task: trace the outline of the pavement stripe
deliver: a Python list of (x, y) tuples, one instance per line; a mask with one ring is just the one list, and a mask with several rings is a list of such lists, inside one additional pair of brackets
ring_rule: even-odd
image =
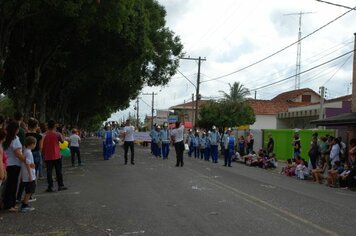
[[(254, 205), (263, 209), (268, 210), (267, 208), (273, 209), (275, 211), (281, 214), (298, 221), (315, 229), (325, 234), (332, 235), (338, 235), (337, 233), (333, 231), (316, 224), (302, 218), (292, 213), (282, 209), (257, 197), (227, 185), (219, 181), (201, 173), (194, 170), (190, 168), (185, 168), (193, 172), (194, 172), (199, 176), (203, 178), (208, 178), (209, 180), (209, 184), (211, 184), (219, 188), (231, 191), (233, 193), (238, 197), (243, 200)], [(281, 216), (276, 214), (275, 215), (279, 216), (283, 219), (285, 218)], [(288, 222), (292, 222), (294, 221), (290, 221)]]

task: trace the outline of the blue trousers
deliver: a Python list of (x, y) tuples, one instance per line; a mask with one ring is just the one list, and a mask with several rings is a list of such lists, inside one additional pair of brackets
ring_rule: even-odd
[(211, 153), (213, 162), (216, 163), (218, 162), (218, 145), (211, 145)]
[(194, 150), (193, 146), (191, 145), (189, 145), (188, 156), (191, 157)]
[(157, 157), (160, 156), (161, 156), (161, 150), (158, 145), (158, 143), (154, 143), (156, 142), (152, 143), (153, 147), (153, 155)]
[(229, 149), (225, 149), (224, 154), (224, 163), (225, 167), (226, 165), (231, 166), (232, 153)]
[(168, 159), (168, 157), (170, 149), (170, 144), (168, 143), (162, 143), (162, 153), (163, 159)]
[(199, 151), (198, 147), (193, 147), (194, 157), (197, 158), (198, 157), (199, 159)]
[(211, 148), (210, 147), (206, 147), (205, 150), (205, 160), (208, 161), (210, 160), (211, 150)]
[(200, 154), (200, 158), (203, 159), (205, 155), (205, 148), (200, 148), (202, 149), (199, 149)]

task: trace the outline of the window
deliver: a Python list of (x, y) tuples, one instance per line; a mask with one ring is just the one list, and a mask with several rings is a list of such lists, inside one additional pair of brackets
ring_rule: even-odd
[(302, 95), (302, 102), (311, 102), (311, 95)]

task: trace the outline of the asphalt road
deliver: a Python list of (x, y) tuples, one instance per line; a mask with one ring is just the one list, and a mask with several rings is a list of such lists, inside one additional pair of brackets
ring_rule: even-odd
[(36, 197), (37, 201), (32, 203), (36, 210), (29, 213), (10, 213), (0, 210), (0, 235), (138, 235), (167, 235), (171, 236), (180, 235), (304, 235), (355, 235), (356, 215), (356, 193), (340, 189), (334, 189), (325, 186), (280, 175), (277, 171), (269, 171), (234, 163), (232, 168), (222, 166), (222, 162), (214, 164), (185, 156), (185, 167), (175, 167), (175, 154), (172, 148), (169, 160), (156, 159), (151, 156), (149, 148), (136, 146), (136, 165), (124, 165), (122, 148), (118, 148), (114, 158), (106, 162), (102, 158), (100, 141), (95, 138), (85, 139), (81, 149), (84, 162), (84, 167), (70, 167), (69, 159), (64, 159), (64, 183), (69, 189), (61, 192), (45, 193), (46, 180), (39, 180)]

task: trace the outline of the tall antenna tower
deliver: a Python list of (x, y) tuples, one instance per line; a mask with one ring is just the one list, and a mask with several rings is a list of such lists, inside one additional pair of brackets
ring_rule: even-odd
[(315, 12), (298, 12), (300, 13), (296, 13), (284, 14), (287, 15), (299, 15), (299, 27), (298, 36), (297, 53), (296, 64), (295, 83), (295, 90), (300, 89), (300, 80), (301, 62), (301, 48), (302, 28), (302, 15), (307, 14), (311, 14)]

